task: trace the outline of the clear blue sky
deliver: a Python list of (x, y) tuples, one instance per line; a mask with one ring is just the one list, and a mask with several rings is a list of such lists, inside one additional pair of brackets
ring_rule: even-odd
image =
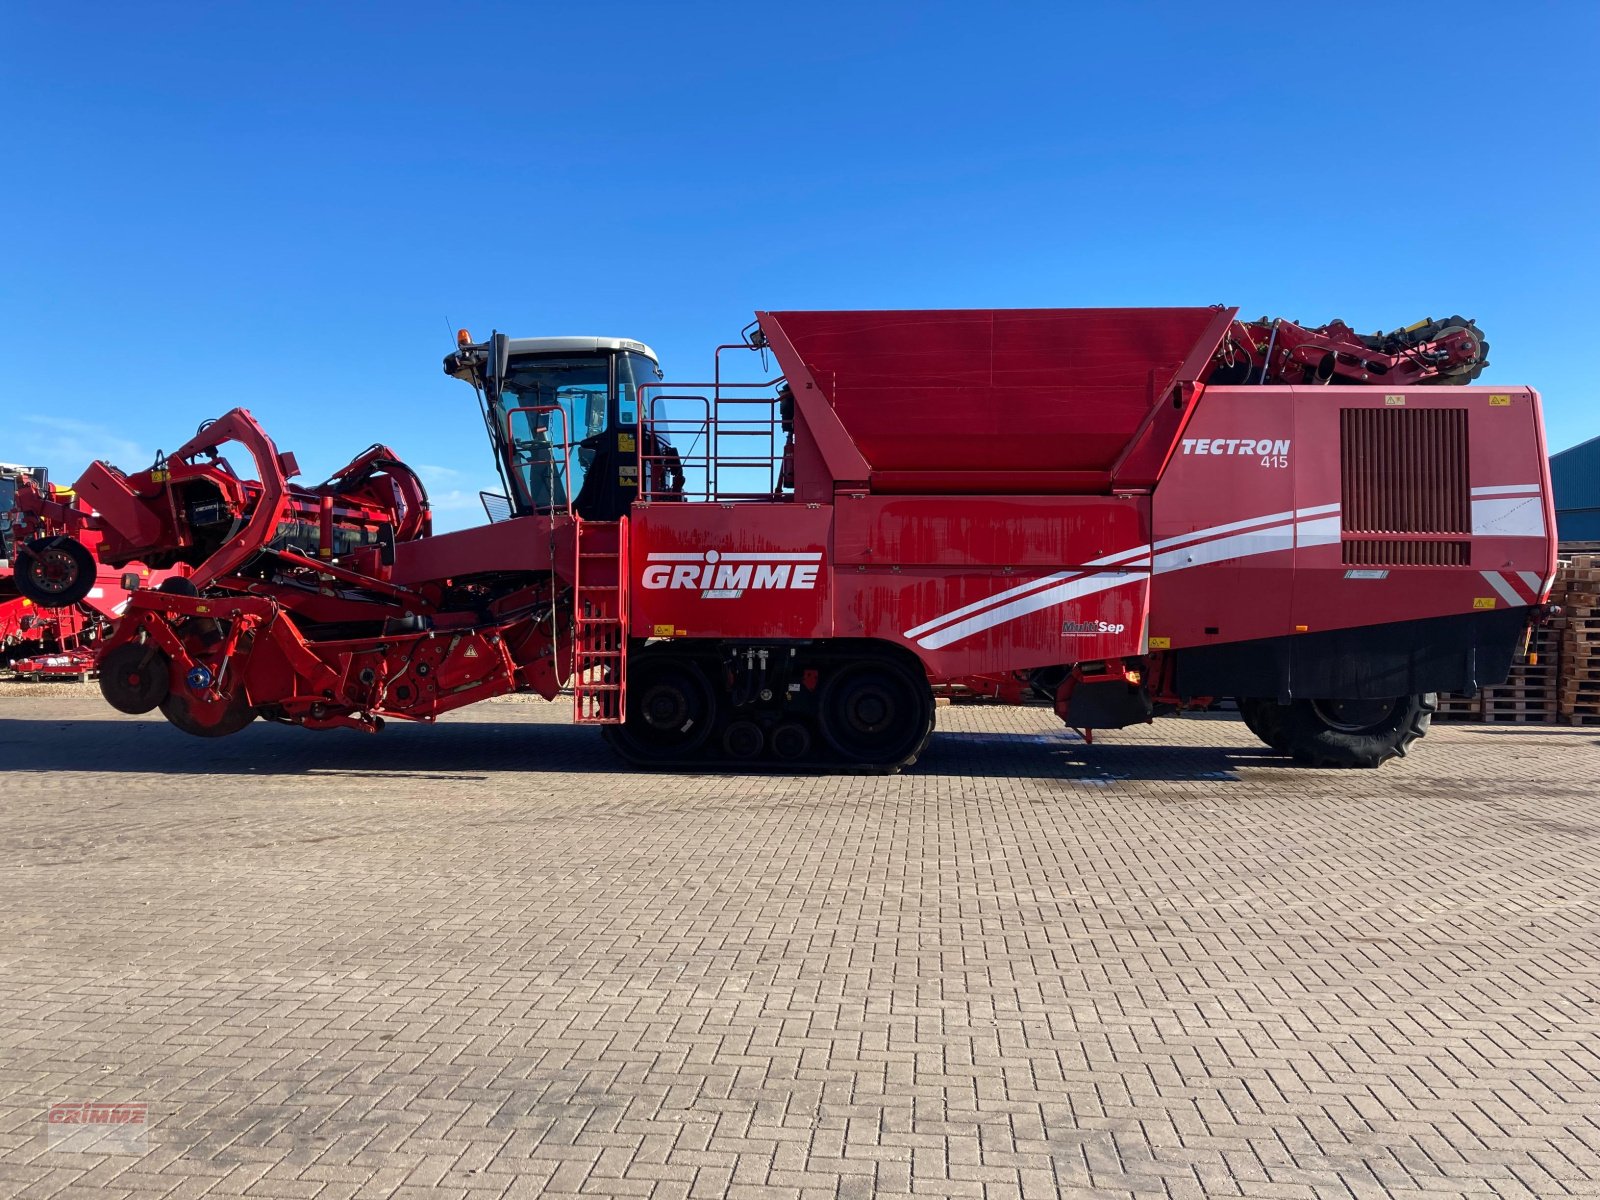
[(1552, 450), (1599, 433), (1600, 232), (1600, 4), (1244, 5), (1217, 4), (464, 4), (78, 5), (12, 0), (0, 26), (0, 102), (6, 115), (6, 180), (0, 190), (0, 460), (40, 460), (68, 481), (94, 456), (136, 469), (233, 404), (248, 406), (317, 479), (375, 439), (428, 467), (445, 528), (477, 521), (475, 491), (494, 480), (470, 390), (439, 373), (450, 325), (520, 334), (616, 333), (652, 343), (674, 378), (695, 378), (756, 308), (1225, 304), (1314, 323), (1340, 316), (1367, 330), (1457, 312), (1477, 318), (1493, 345), (1487, 382), (1528, 383), (1544, 391)]

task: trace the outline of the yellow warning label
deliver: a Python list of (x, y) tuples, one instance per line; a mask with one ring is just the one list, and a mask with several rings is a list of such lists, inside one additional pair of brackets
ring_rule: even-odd
[(468, 659), (477, 658), (479, 655), (475, 647), (469, 644), (463, 653), (463, 657)]
[(1508, 394), (1491, 394), (1488, 399), (1489, 405), (1497, 407), (1509, 407), (1511, 403), (1511, 396)]
[(1496, 597), (1475, 597), (1473, 603), (1473, 609), (1494, 609), (1496, 606)]
[(151, 470), (151, 476), (152, 482), (159, 483), (166, 483), (171, 475), (167, 469), (156, 468)]
[(1170, 649), (1171, 645), (1170, 637), (1157, 637), (1153, 636), (1148, 639), (1148, 646), (1150, 650), (1165, 650)]
[(633, 452), (636, 448), (636, 441), (635, 436), (631, 433), (619, 432), (617, 442), (619, 452)]
[(1385, 404), (1389, 406), (1404, 406), (1407, 401), (1404, 395), (1392, 395), (1385, 395)]
[(674, 636), (674, 626), (671, 624), (657, 624), (653, 626), (653, 636), (660, 637), (670, 637)]

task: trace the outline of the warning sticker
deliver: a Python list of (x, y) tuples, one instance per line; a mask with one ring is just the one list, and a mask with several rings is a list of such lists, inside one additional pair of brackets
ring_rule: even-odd
[(1148, 638), (1148, 648), (1151, 650), (1163, 650), (1170, 649), (1171, 645), (1170, 637), (1159, 637), (1153, 636)]
[(1489, 405), (1497, 407), (1509, 407), (1511, 403), (1511, 396), (1508, 394), (1491, 394), (1488, 399)]
[(1473, 603), (1473, 609), (1494, 609), (1496, 606), (1496, 597), (1475, 597)]

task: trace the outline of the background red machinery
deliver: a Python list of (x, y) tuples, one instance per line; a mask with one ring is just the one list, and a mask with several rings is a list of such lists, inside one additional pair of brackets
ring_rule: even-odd
[[(97, 533), (100, 563), (188, 567), (189, 580), (135, 592), (102, 655), (102, 690), (120, 710), (162, 712), (192, 734), (229, 734), (255, 719), (376, 730), (386, 716), (424, 720), (494, 694), (572, 690), (577, 721), (601, 726), (625, 756), (650, 767), (756, 763), (890, 771), (916, 759), (932, 730), (936, 689), (1050, 704), (1075, 728), (1116, 728), (1214, 696), (1235, 696), (1266, 743), (1317, 764), (1375, 766), (1425, 733), (1433, 694), (1501, 680), (1547, 593), (1555, 552), (1537, 395), (1528, 389), (1466, 387), (1486, 365), (1484, 338), (1460, 317), (1363, 337), (1342, 323), (1243, 322), (1222, 308), (761, 313), (739, 342), (718, 349), (709, 382), (665, 384), (647, 346), (621, 338), (462, 339), (444, 369), (474, 386), (506, 488), (484, 527), (431, 536), (422, 485), (388, 449), (375, 446), (318, 487), (293, 485), (295, 467), (244, 410), (234, 410), (142, 473), (94, 464), (76, 486), (95, 514), (19, 489), (22, 578), (46, 600), (72, 600), (95, 568), (81, 537)], [(729, 383), (726, 354), (776, 359), (776, 374), (755, 384)]]
[[(122, 573), (97, 563), (93, 579), (80, 601), (66, 606), (40, 605), (19, 590), (15, 567), (16, 546), (9, 514), (20, 481), (26, 480), (31, 490), (67, 507), (78, 503), (71, 491), (52, 486), (44, 469), (0, 463), (0, 663), (9, 663), (21, 674), (77, 676), (93, 668), (97, 643), (108, 631), (130, 594), (123, 586)], [(160, 582), (143, 564), (134, 564), (141, 583)], [(84, 535), (92, 541), (94, 533)]]

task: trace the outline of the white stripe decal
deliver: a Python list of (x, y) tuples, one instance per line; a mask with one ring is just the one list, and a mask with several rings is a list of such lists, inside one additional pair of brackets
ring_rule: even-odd
[(1285, 523), (1269, 527), (1231, 535), (1157, 554), (1153, 566), (1153, 574), (1163, 574), (1233, 558), (1263, 554), (1294, 548), (1293, 524)]
[[(1064, 570), (1014, 587), (950, 611), (904, 632), (906, 638), (919, 638), (937, 628), (1003, 602), (1082, 575), (1089, 569), (1126, 563), (1133, 556), (1149, 552), (1150, 547), (1137, 547), (1091, 561), (1085, 570)], [(1295, 519), (1339, 512), (1340, 505), (1335, 503), (1264, 515), (1197, 530), (1164, 539), (1155, 545), (1156, 551), (1207, 541), (1221, 535), (1258, 526), (1289, 523)], [(1266, 551), (1247, 551), (1254, 554)]]
[(1497, 593), (1507, 603), (1513, 606), (1520, 606), (1526, 603), (1505, 579), (1501, 577), (1498, 572), (1480, 572), (1483, 577)]
[(1543, 537), (1545, 532), (1543, 500), (1540, 496), (1506, 496), (1472, 499), (1471, 504), (1472, 535), (1479, 536)]
[(1236, 521), (1168, 538), (1155, 544), (1153, 560), (1147, 559), (1152, 547), (1136, 547), (1093, 561), (1086, 569), (1057, 572), (998, 592), (943, 614), (903, 633), (925, 649), (937, 649), (967, 636), (1042, 609), (1124, 585), (1139, 578), (1120, 572), (1096, 572), (1092, 568), (1118, 566), (1134, 571), (1149, 566), (1153, 574), (1161, 574), (1213, 562), (1338, 541), (1340, 537), (1339, 504), (1326, 504)]
[[(1145, 575), (1119, 571), (1087, 576), (1065, 582), (1054, 588), (1018, 599), (946, 627), (919, 640), (918, 645), (926, 649), (937, 649), (970, 635), (1028, 614), (1072, 600), (1143, 580)], [(1130, 569), (1145, 566), (1145, 559), (1127, 564)]]
[(1497, 485), (1471, 488), (1471, 496), (1490, 496), (1533, 493), (1537, 494), (1540, 490), (1540, 485), (1536, 483), (1519, 485)]
[[(1085, 574), (1085, 570), (1072, 569), (1054, 573), (1011, 588), (976, 601), (941, 615), (904, 633), (904, 637), (915, 638), (952, 621), (1018, 596)], [(1139, 546), (1097, 559), (1088, 564), (1088, 568), (1105, 567), (1126, 563), (1134, 557), (1148, 555), (1150, 547)]]
[(1534, 572), (1518, 572), (1518, 577), (1526, 584), (1535, 597), (1542, 595), (1544, 590), (1542, 578)]

